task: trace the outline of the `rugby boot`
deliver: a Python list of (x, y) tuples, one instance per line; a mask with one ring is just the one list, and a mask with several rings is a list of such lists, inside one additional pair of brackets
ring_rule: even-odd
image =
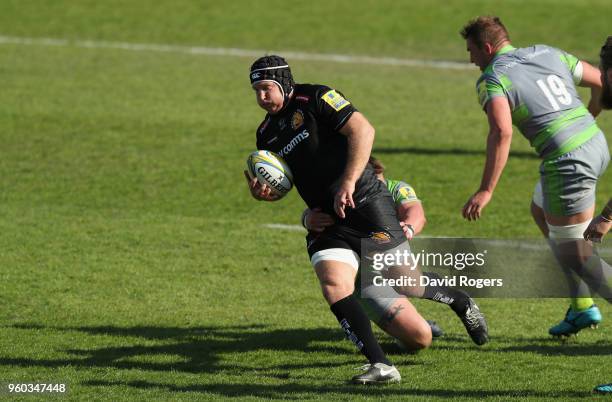
[(380, 384), (397, 382), (401, 382), (401, 376), (398, 370), (393, 366), (378, 362), (374, 364), (367, 364), (360, 368), (364, 371), (364, 373), (357, 375), (352, 378), (352, 382), (356, 384)]
[(464, 296), (465, 304), (460, 306), (453, 306), (453, 309), (460, 319), (474, 343), (478, 345), (482, 345), (488, 342), (488, 327), (484, 316), (475, 302), (468, 294), (460, 290), (458, 291), (465, 295)]
[(611, 394), (612, 396), (612, 383), (607, 383), (609, 384), (603, 384), (599, 385), (592, 390), (596, 393), (607, 394)]
[(564, 319), (558, 324), (549, 329), (549, 334), (553, 336), (569, 336), (577, 333), (582, 329), (590, 327), (594, 328), (601, 322), (602, 318), (601, 312), (595, 304), (583, 311), (575, 311), (570, 307), (567, 311)]

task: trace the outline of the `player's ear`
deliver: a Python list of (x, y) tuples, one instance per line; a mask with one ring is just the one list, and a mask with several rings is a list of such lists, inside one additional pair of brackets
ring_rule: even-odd
[(494, 47), (491, 43), (487, 42), (484, 42), (483, 47), (483, 49), (488, 56), (489, 54), (489, 56), (494, 54)]

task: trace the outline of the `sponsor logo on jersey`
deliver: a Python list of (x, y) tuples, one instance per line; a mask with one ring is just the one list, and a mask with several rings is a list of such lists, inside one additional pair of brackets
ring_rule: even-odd
[(412, 200), (417, 199), (416, 194), (412, 188), (410, 187), (400, 187), (398, 191), (401, 198), (405, 200)]
[(299, 108), (293, 115), (291, 121), (291, 126), (293, 130), (297, 130), (304, 122), (304, 117), (303, 113)]
[(303, 95), (298, 95), (297, 97), (296, 95), (296, 100), (300, 101), (307, 102), (310, 100), (310, 97)]
[(351, 103), (334, 90), (330, 90), (323, 95), (321, 99), (325, 101), (329, 105), (336, 111), (340, 111)]
[(390, 235), (386, 232), (375, 232), (370, 235), (371, 239), (375, 242), (379, 244), (383, 244), (388, 243), (391, 241)]
[(309, 133), (305, 128), (303, 131), (302, 131), (292, 138), (290, 142), (278, 152), (278, 156), (284, 157), (290, 153), (299, 143), (308, 138), (310, 134)]

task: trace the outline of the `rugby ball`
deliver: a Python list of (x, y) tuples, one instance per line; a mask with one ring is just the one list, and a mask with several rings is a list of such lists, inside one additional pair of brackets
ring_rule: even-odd
[(247, 170), (251, 179), (257, 177), (259, 183), (264, 184), (271, 188), (273, 193), (282, 197), (288, 193), (293, 186), (293, 177), (289, 167), (283, 159), (278, 155), (270, 151), (263, 150), (259, 150), (250, 154), (247, 159)]

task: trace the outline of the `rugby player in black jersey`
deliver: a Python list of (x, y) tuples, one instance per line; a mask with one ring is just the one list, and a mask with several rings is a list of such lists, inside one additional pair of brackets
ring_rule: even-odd
[[(307, 237), (307, 250), (321, 286), (323, 295), (347, 336), (369, 360), (362, 373), (352, 378), (358, 384), (393, 382), (400, 381), (401, 375), (386, 357), (374, 336), (367, 316), (353, 294), (354, 282), (363, 245), (390, 250), (407, 244), (404, 232), (398, 221), (394, 203), (390, 193), (368, 164), (375, 133), (367, 119), (338, 91), (323, 85), (295, 84), (288, 64), (280, 56), (267, 56), (257, 59), (251, 66), (250, 79), (258, 105), (268, 112), (256, 132), (257, 148), (274, 152), (280, 155), (290, 167), (297, 191), (310, 209), (318, 209), (337, 218), (337, 222), (320, 233), (309, 233)], [(463, 292), (441, 286), (429, 286), (416, 289), (422, 293), (412, 296), (426, 298), (449, 304), (460, 317), (475, 342), (482, 345), (488, 338), (486, 323), (474, 302)], [(253, 197), (259, 200), (274, 201), (278, 199), (270, 188), (249, 177), (245, 170), (245, 176)]]

